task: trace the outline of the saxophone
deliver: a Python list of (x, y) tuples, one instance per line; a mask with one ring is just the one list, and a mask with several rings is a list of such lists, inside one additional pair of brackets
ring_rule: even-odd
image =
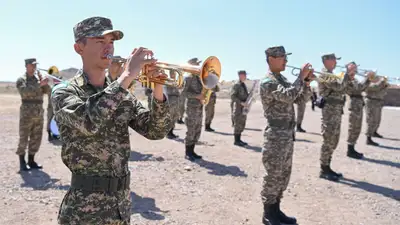
[(259, 82), (259, 80), (258, 80), (254, 82), (251, 90), (249, 94), (249, 95), (246, 100), (245, 105), (242, 112), (243, 115), (247, 115), (249, 112), (252, 104), (255, 100), (255, 96), (254, 93)]

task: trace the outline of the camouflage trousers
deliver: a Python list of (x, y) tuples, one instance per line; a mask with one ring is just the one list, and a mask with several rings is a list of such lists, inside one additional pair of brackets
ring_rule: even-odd
[(58, 223), (64, 225), (90, 225), (94, 224), (111, 225), (130, 225), (130, 213), (131, 207), (130, 190), (119, 191), (114, 193), (107, 193), (87, 191), (78, 190), (74, 189), (70, 189), (64, 197), (59, 210), (58, 217)]
[(331, 159), (334, 151), (337, 147), (339, 141), (342, 115), (343, 105), (341, 104), (326, 104), (322, 110), (322, 122), (321, 127), (323, 139), (323, 143), (321, 149), (321, 154), (320, 159), (321, 165), (326, 165), (324, 166), (330, 165)]
[(235, 103), (233, 105), (233, 114), (234, 130), (234, 134), (241, 134), (244, 130), (246, 124), (247, 116), (242, 114), (243, 110), (243, 106), (242, 106)]
[(152, 100), (152, 94), (148, 94), (150, 95), (147, 95), (147, 105), (148, 109), (150, 109)]
[(203, 105), (199, 104), (194, 105), (190, 104), (187, 104), (186, 111), (186, 115), (185, 122), (187, 129), (185, 140), (185, 145), (195, 145), (198, 141), (200, 137), (201, 133), (203, 114)]
[(185, 96), (181, 94), (179, 98), (179, 117), (180, 119), (184, 117), (185, 110), (185, 106), (186, 98)]
[(363, 105), (364, 103), (362, 98), (357, 98), (356, 100), (353, 96), (350, 101), (350, 105), (349, 110), (350, 111), (349, 118), (348, 138), (347, 141), (349, 145), (355, 145), (358, 139), (361, 132), (363, 116)]
[(178, 120), (180, 116), (179, 111), (179, 96), (168, 96), (169, 106), (170, 104), (170, 110), (171, 122), (173, 125), (172, 129), (173, 128), (175, 128), (175, 124), (177, 120)]
[(205, 107), (205, 123), (206, 125), (210, 125), (214, 117), (215, 111), (216, 98), (215, 97), (211, 97), (208, 104)]
[(366, 136), (371, 137), (372, 137), (374, 133), (378, 130), (381, 120), (383, 102), (384, 101), (368, 99), (368, 97), (365, 102), (366, 118), (367, 125)]
[(50, 129), (50, 125), (52, 118), (54, 114), (53, 112), (53, 108), (52, 107), (48, 107), (47, 110), (47, 124), (46, 128), (49, 133)]
[(234, 102), (231, 101), (230, 105), (231, 113), (231, 119), (233, 125), (234, 123), (234, 109), (233, 111)]
[(297, 117), (296, 121), (297, 125), (301, 125), (304, 118), (304, 115), (306, 107), (306, 102), (302, 102), (298, 104), (297, 105)]
[(262, 154), (262, 162), (266, 170), (266, 174), (264, 175), (262, 191), (261, 192), (262, 202), (265, 204), (273, 204), (277, 202), (277, 200), (281, 199), (289, 183), (290, 178), (292, 169), (293, 147), (294, 147), (293, 142), (292, 136), (294, 132), (294, 129), (289, 129), (281, 130), (283, 129), (274, 130), (270, 128), (267, 128), (264, 134), (264, 140)]
[(21, 116), (19, 122), (19, 141), (16, 153), (18, 155), (23, 155), (25, 154), (25, 150), (28, 146), (28, 153), (31, 154), (36, 154), (39, 150), (41, 143), (42, 138), (43, 126), (44, 121), (43, 117), (39, 117)]

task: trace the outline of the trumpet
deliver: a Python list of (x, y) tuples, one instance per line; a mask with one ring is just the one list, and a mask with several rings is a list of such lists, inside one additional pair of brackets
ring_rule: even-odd
[[(341, 80), (344, 76), (344, 73), (337, 74), (326, 72), (321, 72), (315, 71), (312, 73), (316, 74), (323, 75), (315, 78), (317, 79), (314, 79), (319, 82), (328, 82)], [(297, 70), (301, 71), (301, 68), (288, 65), (285, 66), (291, 68), (292, 68), (292, 72), (291, 70), (292, 75), (297, 76), (299, 75), (299, 73), (295, 73), (296, 69)], [(310, 69), (312, 69), (311, 67)]]
[[(357, 70), (362, 72), (365, 74), (359, 73), (357, 73), (357, 75), (365, 77), (367, 77), (366, 73), (367, 74), (369, 72), (374, 72), (375, 74), (375, 76), (373, 77), (377, 78), (379, 77), (384, 78), (385, 82), (387, 82), (391, 80), (394, 81), (400, 81), (400, 77), (390, 77), (379, 75), (377, 74), (377, 70), (373, 70), (361, 69), (358, 68)], [(346, 69), (346, 67), (344, 66), (336, 66), (343, 69)]]
[[(63, 80), (53, 75), (54, 74), (59, 74), (59, 71), (57, 67), (55, 66), (51, 66), (50, 68), (46, 70), (47, 69), (43, 69), (39, 68), (36, 70), (41, 71), (42, 71), (46, 72), (45, 76), (49, 77), (60, 82), (64, 81)], [(38, 74), (40, 82), (43, 79), (41, 78), (43, 77), (39, 76), (39, 73), (36, 74)]]
[[(214, 56), (210, 56), (205, 60), (201, 66), (195, 66), (181, 65), (162, 62), (156, 62), (155, 65), (151, 66), (160, 69), (168, 70), (176, 72), (178, 75), (178, 79), (162, 78), (155, 78), (147, 76), (149, 72), (150, 66), (146, 65), (141, 71), (137, 80), (143, 84), (149, 84), (154, 83), (181, 88), (183, 85), (183, 73), (189, 73), (193, 76), (199, 76), (203, 87), (202, 93), (201, 93), (204, 97), (204, 101), (201, 103), (205, 105), (208, 104), (211, 93), (211, 89), (215, 87), (218, 83), (221, 76), (221, 64), (218, 58)], [(114, 57), (111, 55), (106, 56), (110, 59)], [(126, 62), (127, 58), (122, 61)]]

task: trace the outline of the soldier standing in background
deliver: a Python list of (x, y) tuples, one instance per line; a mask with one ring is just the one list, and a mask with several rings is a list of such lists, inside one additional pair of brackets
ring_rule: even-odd
[[(181, 94), (185, 95), (187, 99), (186, 106), (186, 115), (185, 122), (187, 129), (185, 140), (185, 158), (191, 161), (202, 158), (202, 156), (196, 154), (194, 150), (196, 142), (200, 139), (203, 116), (203, 103), (205, 96), (201, 95), (203, 88), (201, 78), (198, 74), (192, 74), (185, 78), (184, 88)], [(193, 58), (188, 61), (188, 64), (198, 66), (201, 62), (197, 58)]]
[[(59, 135), (56, 135), (52, 133), (50, 128), (51, 122), (52, 119), (54, 114), (52, 105), (51, 100), (51, 90), (49, 90), (47, 94), (48, 95), (48, 99), (47, 116), (47, 123), (48, 141), (50, 142), (54, 140), (58, 140), (60, 139)], [(54, 86), (60, 83), (60, 81), (53, 79)], [(57, 77), (57, 78), (61, 79), (63, 78), (59, 75), (52, 74), (52, 75)]]
[(242, 70), (238, 72), (239, 79), (233, 86), (230, 93), (232, 104), (233, 102), (232, 114), (234, 129), (234, 145), (243, 146), (247, 145), (247, 143), (241, 140), (241, 134), (244, 130), (246, 123), (247, 115), (243, 115), (243, 108), (249, 95), (245, 82), (247, 78), (247, 74), (245, 70)]
[(185, 113), (185, 108), (186, 98), (182, 93), (182, 91), (180, 91), (179, 104), (179, 118), (177, 122), (179, 124), (184, 124), (183, 118)]
[(218, 83), (212, 90), (208, 104), (205, 107), (205, 131), (212, 132), (216, 131), (215, 130), (211, 128), (211, 123), (214, 117), (215, 111), (215, 107), (217, 96), (216, 97), (216, 92), (219, 92), (220, 90)]
[(390, 86), (385, 77), (380, 77), (382, 78), (378, 78), (378, 81), (374, 83), (370, 83), (370, 84), (365, 91), (366, 95), (366, 99), (365, 101), (366, 105), (365, 110), (366, 108), (366, 121), (368, 126), (366, 131), (367, 141), (367, 145), (372, 145), (376, 146), (380, 144), (373, 142), (372, 137), (382, 138), (382, 136), (376, 132), (380, 124), (381, 120), (382, 113), (382, 109), (384, 105), (384, 98), (387, 93), (387, 88)]
[[(34, 157), (39, 150), (41, 143), (44, 122), (43, 95), (49, 93), (50, 88), (48, 84), (48, 79), (42, 79), (40, 73), (38, 72), (39, 79), (34, 76), (36, 70), (37, 62), (35, 58), (25, 59), (26, 73), (17, 79), (16, 86), (21, 97), (20, 115), (19, 124), (19, 141), (16, 153), (19, 157), (20, 167), (21, 172), (31, 169), (40, 169), (43, 167), (35, 162)], [(25, 160), (25, 150), (28, 145), (28, 167)]]
[(331, 169), (331, 161), (334, 150), (336, 149), (339, 141), (342, 115), (344, 105), (343, 96), (345, 89), (350, 82), (350, 76), (355, 77), (355, 65), (350, 63), (346, 66), (347, 70), (342, 81), (341, 78), (331, 75), (336, 66), (338, 58), (333, 54), (327, 54), (322, 56), (322, 59), (324, 66), (323, 72), (331, 73), (322, 75), (318, 78), (318, 85), (319, 95), (323, 97), (326, 101), (325, 105), (322, 109), (322, 122), (321, 127), (322, 129), (323, 143), (321, 147), (320, 165), (321, 167), (320, 178), (336, 181), (343, 175), (341, 173), (337, 173)]
[(315, 88), (312, 88), (312, 94), (311, 99), (312, 105), (311, 107), (314, 112), (315, 110), (315, 106), (317, 98), (317, 94), (316, 93)]
[(306, 105), (308, 101), (311, 98), (312, 94), (310, 86), (309, 87), (309, 83), (307, 87), (307, 95), (302, 98), (297, 98), (295, 102), (294, 102), (297, 106), (297, 113), (296, 124), (296, 128), (297, 132), (302, 132), (302, 133), (306, 132), (302, 127), (302, 122), (304, 118), (305, 108), (306, 110)]
[[(270, 71), (265, 79), (261, 81), (260, 90), (260, 96), (264, 112), (264, 116), (267, 120), (267, 126), (264, 131), (264, 139), (262, 155), (262, 162), (266, 170), (261, 195), (264, 208), (264, 212), (262, 222), (267, 225), (296, 224), (296, 218), (287, 216), (281, 211), (280, 206), (281, 199), (289, 183), (292, 168), (293, 148), (294, 147), (292, 137), (295, 126), (295, 120), (294, 101), (299, 98), (309, 98), (310, 93), (305, 81), (310, 82), (313, 77), (310, 64), (305, 64), (295, 82), (292, 84), (280, 73), (285, 70), (288, 55), (292, 53), (286, 53), (284, 46), (269, 47), (265, 52)], [(308, 80), (309, 74), (311, 76)]]
[[(348, 145), (347, 156), (351, 158), (358, 159), (363, 158), (363, 154), (356, 151), (354, 147), (359, 137), (362, 128), (363, 112), (364, 103), (362, 93), (368, 86), (370, 82), (374, 75), (371, 71), (367, 76), (364, 81), (360, 83), (358, 80), (353, 77), (346, 89), (346, 93), (350, 96), (350, 99), (349, 112), (350, 110), (349, 119), (348, 137), (347, 141)], [(353, 61), (352, 63), (357, 67), (357, 63), (356, 65)]]
[[(175, 129), (175, 124), (179, 117), (180, 116), (179, 111), (179, 105), (180, 93), (178, 87), (169, 86), (165, 86), (166, 92), (170, 106), (170, 111), (172, 127), (170, 131), (168, 133), (166, 138), (173, 139), (179, 137), (173, 133), (174, 127)], [(176, 72), (174, 71), (170, 71), (170, 78), (175, 79), (176, 77)]]

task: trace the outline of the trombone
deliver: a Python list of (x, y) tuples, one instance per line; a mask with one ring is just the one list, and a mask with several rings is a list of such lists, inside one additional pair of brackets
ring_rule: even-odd
[[(210, 56), (205, 60), (201, 66), (196, 66), (180, 65), (163, 62), (156, 62), (154, 66), (145, 65), (136, 79), (143, 84), (148, 84), (155, 83), (170, 86), (181, 88), (183, 85), (183, 73), (189, 73), (195, 76), (199, 76), (203, 87), (202, 93), (201, 93), (204, 97), (204, 101), (201, 103), (205, 105), (208, 104), (211, 93), (211, 89), (215, 87), (218, 83), (221, 76), (221, 64), (218, 58), (214, 56)], [(165, 70), (174, 71), (178, 74), (178, 78), (174, 79), (166, 78), (156, 78), (147, 76), (149, 72), (150, 67), (154, 67)], [(112, 55), (108, 55), (107, 58), (112, 59), (113, 57)], [(123, 59), (123, 63), (127, 61), (127, 59)]]
[[(54, 74), (59, 74), (59, 71), (57, 67), (55, 66), (51, 66), (48, 70), (39, 68), (36, 70), (41, 71), (42, 71), (46, 72), (45, 76), (49, 77), (60, 82), (64, 81), (63, 80), (53, 75)], [(39, 76), (39, 80), (42, 80), (41, 76)], [(37, 74), (39, 74), (38, 72)]]

